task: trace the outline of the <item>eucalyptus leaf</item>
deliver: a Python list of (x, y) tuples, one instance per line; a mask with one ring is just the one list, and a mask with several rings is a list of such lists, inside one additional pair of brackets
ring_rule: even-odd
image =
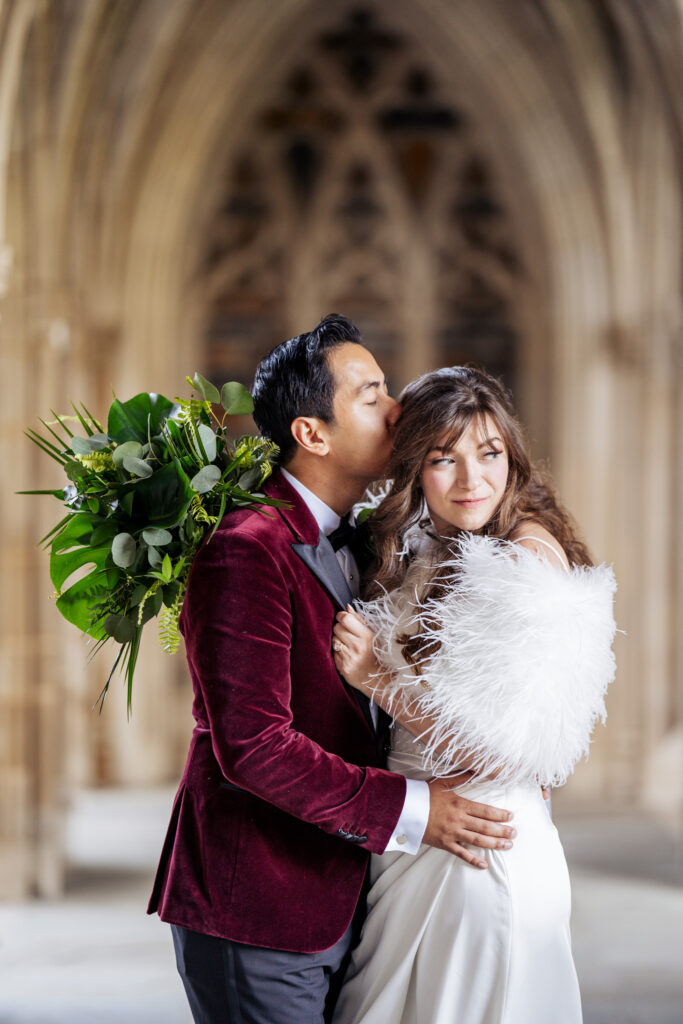
[(134, 588), (130, 598), (130, 607), (137, 607), (144, 596), (147, 590), (147, 586), (144, 584), (139, 584)]
[(125, 456), (122, 463), (124, 469), (138, 478), (147, 478), (151, 476), (153, 472), (153, 468), (149, 463), (137, 458)]
[(172, 542), (172, 534), (168, 531), (163, 529), (149, 528), (142, 531), (143, 540), (150, 545), (159, 546), (164, 546)]
[(200, 424), (197, 429), (198, 434), (200, 439), (203, 450), (203, 454), (200, 448), (198, 452), (203, 459), (205, 454), (208, 463), (213, 463), (216, 457), (217, 449), (216, 440), (216, 436), (211, 427), (205, 424)]
[(112, 455), (115, 466), (122, 466), (125, 458), (141, 458), (143, 451), (143, 447), (138, 441), (128, 441), (117, 446), (113, 451)]
[(133, 537), (128, 533), (123, 532), (116, 535), (113, 539), (111, 547), (112, 558), (115, 564), (122, 568), (128, 568), (134, 563), (137, 551), (137, 546)]
[(108, 614), (105, 619), (103, 625), (105, 632), (119, 643), (123, 644), (131, 642), (134, 638), (136, 633), (137, 623), (126, 616), (118, 614)]
[(74, 436), (70, 442), (70, 448), (76, 455), (85, 456), (92, 455), (95, 451), (99, 450), (98, 446), (92, 442), (90, 438), (83, 438), (79, 436)]
[(172, 565), (171, 560), (168, 554), (165, 554), (163, 560), (161, 570), (162, 574), (166, 583), (170, 582), (172, 578), (172, 572), (173, 568)]
[(108, 447), (111, 443), (109, 436), (98, 433), (85, 438), (78, 436), (72, 437), (70, 441), (70, 448), (76, 455), (86, 456), (102, 450)]
[(241, 475), (238, 480), (238, 486), (245, 491), (250, 491), (252, 487), (256, 486), (261, 482), (262, 471), (260, 467), (254, 466)]
[(217, 388), (209, 381), (196, 371), (193, 379), (193, 383), (196, 389), (202, 396), (206, 400), (212, 403), (218, 403), (221, 399)]
[(190, 485), (197, 493), (201, 494), (210, 492), (221, 478), (221, 471), (217, 466), (209, 465), (204, 467), (190, 480)]
[(252, 414), (254, 407), (253, 399), (250, 393), (240, 382), (226, 382), (222, 387), (220, 397), (221, 405), (227, 413), (236, 415)]
[(75, 483), (78, 483), (83, 477), (87, 476), (87, 469), (79, 462), (75, 460), (68, 460), (64, 466), (67, 477)]
[(147, 552), (147, 555), (150, 566), (154, 568), (159, 568), (163, 562), (163, 557), (157, 548), (151, 545), (150, 545)]
[(100, 450), (108, 447), (111, 443), (111, 439), (105, 433), (94, 433), (90, 435), (89, 440), (92, 444), (96, 446), (96, 450)]
[(145, 603), (142, 616), (141, 625), (143, 625), (158, 614), (161, 608), (163, 601), (163, 596), (162, 589), (161, 587), (151, 595)]

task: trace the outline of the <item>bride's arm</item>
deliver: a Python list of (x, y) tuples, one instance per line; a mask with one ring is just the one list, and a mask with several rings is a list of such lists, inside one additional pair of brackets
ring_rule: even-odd
[[(359, 615), (349, 607), (338, 614), (334, 629), (333, 653), (337, 668), (349, 685), (365, 694), (418, 739), (423, 739), (436, 730), (436, 719), (419, 711), (417, 697), (411, 698), (405, 692), (398, 701), (390, 696), (390, 672), (382, 671), (373, 649), (373, 632)], [(457, 752), (456, 765), (467, 771), (471, 766), (471, 757), (465, 749)]]

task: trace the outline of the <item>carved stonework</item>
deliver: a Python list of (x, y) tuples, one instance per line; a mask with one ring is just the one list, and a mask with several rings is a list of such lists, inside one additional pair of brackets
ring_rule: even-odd
[[(442, 88), (416, 43), (395, 31), (368, 8), (353, 11), (302, 42), (275, 98), (265, 98), (226, 170), (224, 199), (215, 215), (202, 275), (207, 282), (210, 307), (206, 337), (206, 371), (220, 380), (229, 374), (249, 382), (256, 361), (267, 348), (283, 339), (283, 331), (307, 328), (323, 311), (342, 311), (357, 320), (395, 385), (411, 374), (437, 365), (474, 360), (513, 383), (516, 346), (513, 294), (521, 273), (506, 218), (471, 118)], [(414, 312), (425, 308), (429, 309), (416, 325)]]

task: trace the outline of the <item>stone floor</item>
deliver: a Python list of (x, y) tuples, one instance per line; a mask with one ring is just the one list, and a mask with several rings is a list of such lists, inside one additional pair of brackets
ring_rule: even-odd
[[(0, 905), (0, 1023), (10, 1024), (192, 1024), (175, 967), (167, 927), (144, 914), (152, 867), (158, 854), (172, 798), (168, 791), (82, 793), (75, 802), (69, 828), (70, 875), (67, 896), (61, 901)], [(584, 998), (585, 1024), (683, 1024), (683, 859), (680, 848), (656, 824), (633, 818), (573, 816), (557, 808), (555, 812), (572, 872), (574, 901), (573, 928), (575, 954)]]

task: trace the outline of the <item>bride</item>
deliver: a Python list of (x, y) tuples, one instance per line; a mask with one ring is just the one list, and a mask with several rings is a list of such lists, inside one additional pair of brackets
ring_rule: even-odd
[(397, 852), (373, 856), (367, 918), (333, 1020), (339, 1024), (580, 1024), (581, 1005), (569, 934), (570, 893), (567, 869), (558, 835), (547, 812), (541, 786), (561, 786), (587, 748), (595, 720), (604, 718), (604, 693), (614, 674), (612, 605), (615, 583), (610, 568), (594, 566), (548, 482), (531, 464), (520, 426), (501, 384), (480, 370), (456, 367), (427, 374), (405, 389), (390, 473), (392, 485), (370, 520), (377, 558), (361, 617), (350, 609), (338, 615), (333, 646), (338, 669), (351, 685), (365, 692), (392, 714), (394, 722), (388, 768), (422, 780), (469, 770), (471, 780), (458, 791), (467, 797), (513, 810), (518, 837), (511, 851), (485, 850), (488, 871), (479, 871), (447, 852), (423, 844), (415, 857)]

